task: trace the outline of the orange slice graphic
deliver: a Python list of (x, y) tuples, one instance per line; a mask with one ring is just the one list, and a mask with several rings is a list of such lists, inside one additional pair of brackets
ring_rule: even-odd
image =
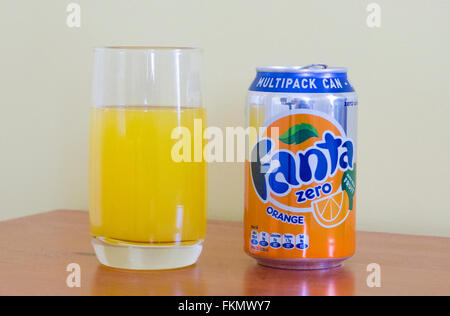
[(344, 191), (339, 191), (334, 194), (318, 200), (312, 203), (313, 207), (313, 213), (316, 220), (321, 226), (329, 228), (335, 227), (339, 225), (344, 222), (348, 215), (349, 211), (349, 201), (347, 193)]

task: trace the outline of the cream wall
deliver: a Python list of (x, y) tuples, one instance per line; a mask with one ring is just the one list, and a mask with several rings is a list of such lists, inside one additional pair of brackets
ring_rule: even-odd
[[(210, 125), (231, 126), (244, 124), (244, 97), (257, 65), (326, 63), (349, 68), (351, 79), (360, 97), (358, 201), (358, 228), (363, 230), (450, 236), (450, 197), (448, 179), (450, 175), (450, 156), (449, 55), (450, 8), (448, 0), (418, 1), (376, 1), (382, 6), (382, 27), (376, 30), (366, 26), (366, 6), (372, 1), (262, 0), (167, 0), (162, 1), (114, 0), (79, 0), (82, 10), (82, 24), (80, 29), (70, 29), (65, 25), (67, 0), (0, 0), (0, 142), (1, 146), (0, 165), (0, 220), (59, 208), (87, 209), (88, 127), (93, 47), (111, 44), (186, 45), (203, 47), (205, 54), (206, 76), (206, 100)], [(243, 209), (243, 165), (221, 164), (210, 166), (209, 214), (211, 218), (241, 220)]]

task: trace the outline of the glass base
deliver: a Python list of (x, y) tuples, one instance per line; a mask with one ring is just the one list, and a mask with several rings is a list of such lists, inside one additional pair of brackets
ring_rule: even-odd
[(92, 238), (92, 243), (97, 257), (101, 264), (113, 268), (131, 270), (158, 270), (175, 269), (189, 266), (196, 263), (201, 253), (203, 240), (194, 243), (178, 245), (148, 245), (132, 244), (115, 240), (111, 241), (102, 237)]

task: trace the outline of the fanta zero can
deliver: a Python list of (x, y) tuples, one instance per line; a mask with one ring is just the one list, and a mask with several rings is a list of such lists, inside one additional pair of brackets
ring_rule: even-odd
[(357, 96), (347, 77), (346, 68), (332, 68), (322, 64), (301, 67), (260, 67), (248, 93), (247, 114), (250, 129), (258, 130), (250, 140), (246, 164), (246, 187), (244, 223), (245, 227), (245, 251), (262, 265), (278, 268), (293, 269), (321, 269), (337, 267), (355, 253), (356, 170)]

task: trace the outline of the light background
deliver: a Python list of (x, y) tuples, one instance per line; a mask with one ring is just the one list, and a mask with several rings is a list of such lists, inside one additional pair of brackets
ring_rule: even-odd
[[(348, 66), (350, 78), (359, 95), (358, 226), (359, 230), (450, 236), (450, 149), (449, 64), (450, 4), (449, 0), (377, 1), (382, 7), (382, 27), (373, 29), (366, 26), (366, 6), (372, 1), (264, 0), (174, 0), (155, 1), (137, 0), (79, 0), (82, 10), (82, 25), (78, 30), (66, 27), (66, 7), (71, 1), (57, 0), (0, 0), (0, 146), (0, 220), (61, 208), (86, 210), (88, 206), (87, 178), (89, 113), (93, 54), (93, 47), (113, 44), (198, 46), (204, 48), (206, 72), (205, 98), (210, 124), (222, 127), (244, 125), (244, 102), (246, 91), (258, 65), (298, 65), (322, 62), (335, 66)], [(241, 220), (243, 209), (243, 166), (238, 164), (216, 164), (209, 168), (209, 217), (230, 220)]]

